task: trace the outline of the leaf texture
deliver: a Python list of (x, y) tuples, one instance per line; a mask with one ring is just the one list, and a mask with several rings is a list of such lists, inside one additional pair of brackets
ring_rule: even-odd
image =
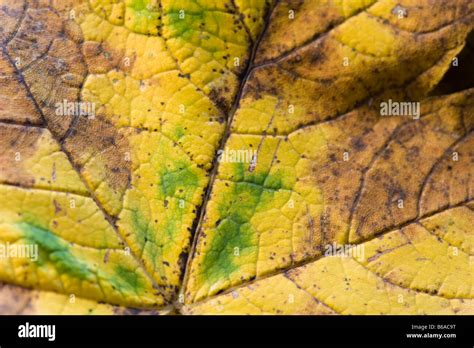
[[(0, 244), (16, 248), (38, 247), (37, 260), (0, 256), (0, 313), (13, 314), (327, 314), (474, 314), (472, 269), (474, 206), (474, 90), (467, 82), (460, 91), (443, 83), (464, 51), (474, 24), (474, 5), (468, 0), (434, 2), (427, 0), (294, 1), (240, 0), (112, 0), (22, 1), (0, 0), (0, 148)], [(382, 104), (420, 106), (416, 117), (381, 115)], [(253, 154), (245, 161), (221, 160), (222, 152)], [(329, 246), (347, 246), (347, 255), (328, 255)]]

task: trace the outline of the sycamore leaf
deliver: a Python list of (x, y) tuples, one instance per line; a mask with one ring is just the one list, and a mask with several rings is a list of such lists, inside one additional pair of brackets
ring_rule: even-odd
[(460, 90), (443, 83), (465, 51), (467, 37), (474, 27), (474, 4), (463, 0), (448, 5), (427, 0), (293, 1), (247, 0), (60, 0), (47, 2), (0, 0), (0, 247), (0, 312), (11, 314), (77, 314), (256, 313), (366, 314), (405, 313), (474, 313), (472, 282), (474, 167), (474, 90), (467, 81)]
[[(192, 225), (200, 205), (215, 152), (224, 130), (224, 114), (236, 94), (239, 76), (247, 64), (250, 47), (258, 25), (248, 31), (234, 2), (144, 1), (55, 1), (50, 3), (4, 0), (1, 4), (2, 31), (0, 64), (2, 73), (0, 142), (2, 147), (1, 179), (0, 239), (6, 247), (32, 244), (39, 247), (38, 261), (12, 258), (0, 258), (0, 279), (15, 284), (124, 306), (154, 308), (166, 306), (173, 301), (181, 283), (183, 269), (190, 243)], [(263, 7), (251, 16), (263, 16)], [(249, 4), (241, 2), (241, 7), (248, 8)]]

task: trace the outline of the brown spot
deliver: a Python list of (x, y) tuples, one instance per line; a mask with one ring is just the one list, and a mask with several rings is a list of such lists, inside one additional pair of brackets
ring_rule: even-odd
[(32, 175), (28, 174), (24, 166), (26, 160), (36, 152), (38, 146), (37, 143), (39, 139), (45, 131), (41, 129), (23, 126), (15, 125), (0, 124), (0, 147), (2, 150), (0, 153), (0, 178), (9, 183), (25, 186), (31, 186), (35, 183)]
[(105, 175), (105, 179), (108, 185), (117, 192), (124, 193), (130, 182), (131, 162), (126, 159), (126, 153), (130, 153), (127, 139), (125, 135), (121, 133), (112, 125), (99, 116), (94, 119), (80, 117), (74, 129), (64, 141), (64, 146), (66, 150), (70, 155), (74, 164), (82, 169), (87, 162), (92, 158), (98, 160), (102, 164)]

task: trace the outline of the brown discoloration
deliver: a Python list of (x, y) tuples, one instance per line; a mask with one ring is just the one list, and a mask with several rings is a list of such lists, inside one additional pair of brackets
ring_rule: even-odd
[(20, 124), (29, 124), (40, 125), (42, 120), (36, 109), (33, 101), (28, 94), (24, 86), (18, 82), (21, 78), (12, 64), (12, 63), (4, 53), (0, 51), (0, 121), (5, 121), (14, 122)]
[(52, 40), (60, 35), (62, 28), (62, 21), (56, 13), (52, 11), (42, 9), (28, 8), (12, 40), (7, 44), (6, 48), (9, 56), (16, 60), (19, 59), (19, 67), (22, 68), (29, 65), (47, 52)]
[(105, 254), (103, 260), (104, 263), (107, 263), (109, 259), (110, 253), (110, 249), (108, 249)]
[(58, 214), (62, 211), (62, 209), (60, 203), (59, 203), (54, 199), (53, 198), (53, 203), (55, 211), (56, 216)]
[(25, 0), (4, 0), (0, 9), (0, 18), (2, 18), (2, 30), (0, 30), (0, 44), (4, 45), (5, 44), (12, 39), (18, 26), (25, 11)]
[(78, 45), (71, 40), (63, 38), (53, 40), (47, 55), (34, 62), (26, 69), (23, 72), (24, 79), (47, 121), (48, 127), (58, 140), (62, 138), (67, 131), (73, 121), (75, 115), (66, 115), (57, 113), (56, 103), (61, 103), (65, 100), (69, 103), (74, 103), (79, 101), (80, 93), (80, 89), (87, 73), (86, 66), (82, 59)]
[(34, 127), (29, 127), (12, 125), (0, 124), (0, 147), (2, 150), (0, 153), (0, 181), (6, 182), (11, 184), (29, 187), (34, 185), (35, 181), (32, 175), (28, 174), (24, 168), (25, 161), (37, 150), (37, 142), (44, 132), (44, 130)]
[(34, 309), (32, 306), (32, 304), (37, 297), (37, 294), (26, 289), (15, 286), (0, 283), (0, 312), (4, 315), (23, 315), (30, 314), (34, 313)]
[[(131, 169), (130, 170), (131, 162), (126, 160), (126, 152), (130, 153), (127, 139), (125, 135), (121, 133), (112, 125), (99, 116), (96, 116), (94, 120), (82, 117), (78, 119), (77, 123), (63, 143), (66, 150), (70, 155), (74, 164), (80, 168), (93, 158), (97, 159), (103, 164), (103, 168), (106, 174), (107, 183), (115, 190), (122, 193), (127, 189), (130, 181)], [(95, 187), (99, 182), (90, 184)]]
[[(271, 17), (269, 26), (265, 33), (259, 48), (259, 53), (256, 58), (256, 62), (260, 63), (277, 58), (314, 39), (328, 31), (335, 26), (345, 20), (343, 8), (338, 5), (337, 2), (327, 1), (317, 1), (299, 0), (297, 1), (280, 1), (276, 6)], [(289, 10), (294, 11), (294, 19), (289, 19)]]
[[(55, 105), (64, 100), (74, 103), (78, 101), (80, 88), (87, 73), (79, 48), (82, 38), (77, 26), (72, 22), (64, 19), (67, 13), (54, 10), (46, 2), (31, 2), (19, 12), (18, 5), (7, 4), (2, 6), (2, 11), (11, 17), (16, 14), (18, 17), (12, 33), (5, 34), (7, 37), (3, 43), (4, 55), (0, 58), (0, 63), (9, 77), (1, 80), (4, 85), (0, 107), (0, 118), (22, 123), (30, 122), (38, 124), (43, 116), (53, 134), (59, 138), (63, 136), (71, 124), (73, 117), (69, 115), (57, 115)], [(19, 108), (25, 109), (23, 113), (17, 112)], [(15, 98), (14, 92), (19, 92)]]
[(154, 310), (147, 310), (132, 308), (128, 308), (124, 307), (114, 306), (113, 311), (115, 315), (161, 315), (160, 311)]
[[(0, 102), (0, 118), (17, 123), (30, 123), (39, 124), (48, 128), (56, 140), (64, 143), (64, 148), (79, 171), (91, 157), (97, 157), (102, 162), (108, 186), (122, 194), (128, 186), (130, 179), (129, 162), (125, 161), (125, 153), (129, 151), (126, 137), (119, 134), (115, 128), (101, 119), (90, 120), (78, 115), (58, 112), (58, 104), (80, 102), (80, 92), (86, 76), (90, 72), (83, 57), (83, 51), (92, 60), (90, 66), (95, 66), (94, 70), (110, 67), (93, 55), (108, 54), (105, 47), (91, 47), (90, 43), (84, 44), (80, 27), (72, 21), (64, 20), (73, 3), (65, 2), (55, 11), (46, 4), (36, 3), (28, 7), (15, 35), (5, 48), (8, 54), (0, 58), (0, 66), (4, 66), (5, 76), (0, 82), (3, 86)], [(121, 58), (115, 54), (113, 63), (117, 65)], [(96, 186), (96, 182), (88, 183)], [(16, 58), (19, 63), (15, 66)], [(25, 181), (20, 177), (19, 181)]]
[[(454, 204), (469, 199), (474, 199), (474, 133), (471, 132), (450, 148), (439, 161), (435, 163), (424, 184), (421, 189), (419, 208), (419, 214), (424, 215), (429, 213), (446, 207), (450, 204)], [(458, 161), (455, 160), (455, 154), (457, 154)]]
[[(89, 73), (94, 74), (102, 74), (110, 71), (116, 69), (126, 72), (132, 71), (134, 63), (136, 59), (135, 55), (125, 57), (124, 52), (120, 52), (111, 48), (109, 44), (105, 42), (96, 42), (88, 41), (83, 44), (82, 49), (82, 53), (89, 69)], [(124, 60), (128, 57), (128, 61)]]
[[(461, 115), (461, 109), (455, 109), (445, 106), (428, 115), (423, 116), (420, 120), (411, 122), (400, 127), (393, 138), (386, 145), (382, 151), (375, 155), (364, 176), (360, 190), (360, 199), (355, 203), (351, 229), (350, 241), (355, 242), (369, 237), (379, 232), (415, 219), (418, 215), (418, 202), (427, 177), (431, 175), (432, 168), (446, 152), (466, 135)], [(466, 199), (466, 191), (458, 193), (456, 201), (447, 200), (439, 195), (433, 204), (444, 206), (457, 203)], [(472, 157), (467, 156), (463, 159), (465, 168), (460, 168), (460, 173), (469, 177), (468, 163), (472, 163)], [(444, 98), (444, 104), (452, 98), (457, 98), (461, 97), (468, 101), (472, 96), (473, 90), (456, 96)], [(444, 181), (438, 177), (440, 184)], [(459, 184), (459, 188), (467, 186)], [(443, 104), (438, 100), (438, 105)]]
[(209, 98), (213, 101), (219, 110), (226, 111), (230, 107), (231, 99), (232, 95), (229, 95), (229, 90), (225, 91), (224, 88), (215, 88), (211, 90), (209, 94)]

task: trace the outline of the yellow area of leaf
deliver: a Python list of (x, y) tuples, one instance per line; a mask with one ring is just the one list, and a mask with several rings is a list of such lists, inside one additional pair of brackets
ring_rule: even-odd
[[(207, 174), (224, 128), (222, 108), (226, 109), (238, 86), (237, 76), (246, 64), (250, 41), (231, 3), (218, 2), (213, 4), (169, 1), (163, 3), (132, 1), (126, 3), (124, 26), (102, 16), (101, 10), (90, 12), (87, 6), (80, 8), (77, 19), (84, 36), (83, 51), (94, 72), (87, 77), (82, 90), (82, 99), (95, 103), (98, 111), (118, 129), (119, 136), (127, 140), (127, 152), (121, 155), (130, 157), (130, 190), (119, 191), (107, 183), (107, 164), (98, 156), (84, 164), (84, 176), (95, 190), (97, 198), (111, 215), (118, 216), (118, 228), (132, 248), (133, 252), (140, 255), (148, 271), (154, 275), (160, 285), (179, 287), (183, 264), (179, 263), (189, 246), (190, 230), (207, 181)], [(237, 58), (239, 65), (231, 64)], [(159, 9), (160, 15), (154, 16)]]
[[(472, 247), (472, 235), (470, 228), (474, 220), (474, 211), (467, 205), (461, 205), (386, 234), (365, 243), (353, 247), (340, 256), (328, 256), (303, 266), (295, 268), (274, 276), (259, 280), (208, 300), (184, 307), (184, 312), (191, 314), (419, 314), (470, 314), (474, 309), (474, 303), (472, 290), (473, 278), (472, 249), (461, 249), (459, 246)], [(439, 237), (439, 229), (446, 236)], [(449, 240), (446, 235), (453, 235)]]
[(257, 39), (262, 29), (265, 24), (265, 15), (268, 10), (275, 2), (274, 0), (235, 0), (235, 6), (239, 9), (240, 15), (251, 36), (253, 40)]
[(4, 151), (0, 156), (0, 182), (19, 186), (32, 187), (47, 190), (69, 192), (87, 196), (88, 192), (85, 186), (80, 179), (78, 174), (74, 169), (65, 154), (57, 143), (53, 138), (50, 132), (41, 128), (2, 124), (0, 127), (0, 141), (1, 147)]
[(133, 306), (160, 306), (163, 302), (163, 297), (153, 288), (153, 284), (140, 265), (124, 248), (123, 244), (95, 204), (90, 198), (66, 193), (32, 189), (25, 189), (0, 184), (1, 195), (9, 198), (2, 203), (0, 219), (0, 239), (2, 248), (0, 278), (10, 283), (84, 297), (100, 301)]

